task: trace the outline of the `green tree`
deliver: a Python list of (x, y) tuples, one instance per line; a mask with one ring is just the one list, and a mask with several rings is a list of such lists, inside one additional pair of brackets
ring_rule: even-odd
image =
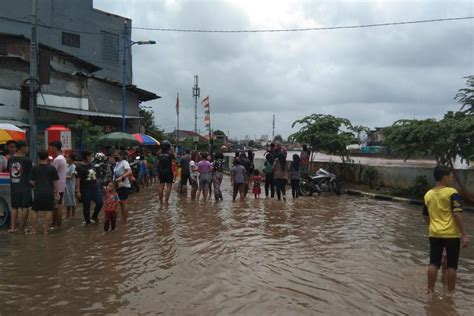
[(468, 163), (474, 155), (474, 117), (463, 112), (448, 112), (442, 120), (429, 119), (423, 120), (401, 120), (396, 122), (385, 131), (385, 135), (384, 144), (389, 147), (392, 151), (403, 155), (405, 159), (412, 158), (419, 155), (435, 158), (438, 164), (447, 165), (452, 166), (457, 157)]
[(78, 120), (73, 123), (67, 126), (71, 129), (74, 145), (75, 150), (92, 150), (96, 149), (97, 145), (97, 141), (99, 137), (103, 134), (103, 126), (94, 125), (90, 122), (86, 120)]
[(214, 130), (213, 132), (214, 136), (226, 136), (226, 135), (223, 131), (219, 130)]
[[(185, 139), (180, 141), (179, 143), (186, 149), (193, 150), (195, 147), (195, 143), (194, 143), (192, 138), (187, 138)], [(209, 142), (204, 141), (200, 141), (196, 144), (197, 146), (197, 150), (201, 152), (208, 152), (209, 150)], [(214, 153), (221, 150), (221, 148), (224, 144), (223, 142), (218, 140), (214, 140), (212, 147), (212, 149), (213, 153)]]
[(357, 126), (353, 126), (351, 129), (356, 135), (358, 142), (359, 146), (361, 143), (361, 138), (363, 133), (367, 133), (366, 134), (371, 130), (369, 128), (361, 125), (355, 125)]
[(257, 143), (253, 140), (249, 140), (251, 141), (248, 141), (247, 145), (250, 147), (255, 148), (257, 147)]
[(466, 88), (460, 89), (455, 97), (456, 100), (462, 104), (461, 109), (465, 113), (472, 115), (474, 115), (474, 76), (472, 75), (467, 77), (466, 78)]
[(155, 118), (154, 111), (140, 106), (139, 110), (139, 114), (141, 118), (141, 125), (143, 125), (145, 129), (145, 134), (149, 135), (159, 141), (161, 141), (165, 139), (164, 132), (156, 127), (155, 123)]
[(283, 142), (283, 137), (281, 135), (278, 134), (273, 138), (273, 142), (277, 142), (277, 141), (281, 143)]
[(292, 125), (292, 129), (297, 125), (301, 126), (298, 132), (290, 135), (289, 140), (293, 142), (297, 142), (309, 145), (312, 152), (317, 151), (322, 151), (332, 155), (338, 155), (344, 164), (350, 160), (349, 153), (347, 146), (358, 143), (358, 142), (352, 130), (353, 128), (351, 123), (348, 119), (335, 117), (331, 115), (316, 114), (312, 114), (294, 122)]

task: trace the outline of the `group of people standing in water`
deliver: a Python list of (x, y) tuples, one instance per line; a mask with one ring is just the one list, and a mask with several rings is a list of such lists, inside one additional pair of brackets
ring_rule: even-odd
[(44, 214), (44, 223), (43, 230), (46, 235), (52, 228), (60, 229), (63, 221), (63, 206), (66, 211), (66, 219), (75, 217), (77, 202), (82, 203), (83, 224), (87, 226), (99, 222), (99, 214), (104, 211), (104, 230), (115, 229), (118, 211), (122, 223), (127, 223), (129, 211), (128, 200), (132, 182), (142, 183), (144, 187), (148, 186), (155, 178), (159, 179), (158, 192), (159, 202), (164, 205), (168, 204), (174, 183), (178, 194), (187, 195), (189, 184), (191, 200), (209, 201), (213, 196), (216, 201), (222, 201), (224, 197), (221, 188), (225, 173), (229, 170), (233, 192), (232, 197), (235, 202), (238, 194), (243, 201), (251, 189), (256, 200), (260, 198), (263, 185), (265, 196), (286, 200), (286, 185), (290, 182), (294, 199), (299, 197), (299, 180), (306, 171), (309, 164), (309, 151), (305, 148), (300, 155), (293, 155), (293, 160), (288, 166), (286, 150), (278, 143), (272, 144), (265, 154), (266, 159), (262, 170), (255, 168), (253, 151), (237, 153), (233, 159), (231, 169), (225, 168), (226, 161), (224, 155), (220, 152), (213, 154), (186, 150), (182, 155), (177, 155), (168, 141), (163, 141), (159, 151), (155, 154), (148, 153), (139, 159), (139, 179), (135, 179), (130, 162), (130, 152), (122, 150), (116, 150), (104, 160), (110, 160), (113, 172), (112, 180), (104, 183), (98, 179), (98, 172), (93, 153), (84, 151), (79, 158), (74, 154), (63, 155), (61, 142), (57, 141), (51, 143), (48, 151), (43, 150), (38, 153), (38, 160), (35, 165), (28, 156), (29, 148), (25, 142), (20, 141), (7, 146), (9, 154), (1, 157), (5, 162), (2, 169), (10, 173), (11, 185), (11, 205), (10, 232), (25, 232), (29, 211), (33, 210), (30, 233), (35, 234), (39, 214)]

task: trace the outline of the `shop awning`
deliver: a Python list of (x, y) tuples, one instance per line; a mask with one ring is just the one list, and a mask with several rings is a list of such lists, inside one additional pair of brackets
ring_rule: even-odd
[(4, 119), (0, 118), (0, 123), (3, 124), (11, 124), (21, 128), (24, 127), (29, 127), (29, 124), (22, 121), (11, 119)]
[[(116, 114), (100, 112), (92, 111), (81, 110), (65, 108), (54, 107), (48, 106), (38, 105), (37, 107), (40, 109), (51, 111), (64, 113), (83, 116), (101, 117), (118, 118), (122, 118), (122, 114)], [(130, 119), (138, 119), (142, 118), (140, 116), (126, 115), (125, 118)]]

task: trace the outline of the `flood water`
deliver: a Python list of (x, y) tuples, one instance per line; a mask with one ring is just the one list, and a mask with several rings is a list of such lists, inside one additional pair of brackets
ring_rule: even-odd
[[(154, 188), (131, 198), (130, 222), (113, 233), (103, 233), (101, 226), (83, 227), (79, 217), (67, 223), (62, 231), (43, 236), (0, 234), (0, 315), (32, 314), (37, 315), (119, 314), (124, 315), (229, 315), (312, 315), (316, 314), (345, 315), (350, 313), (356, 315), (472, 315), (474, 310), (474, 248), (462, 250), (459, 270), (458, 291), (454, 297), (446, 297), (440, 283), (436, 295), (425, 295), (425, 275), (428, 253), (427, 233), (419, 207), (349, 196), (327, 196), (302, 198), (294, 203), (290, 198), (287, 203), (263, 199), (232, 203), (228, 185), (224, 203), (194, 203), (173, 194), (169, 208), (159, 208)], [(474, 214), (464, 213), (466, 225), (472, 236), (474, 224)]]

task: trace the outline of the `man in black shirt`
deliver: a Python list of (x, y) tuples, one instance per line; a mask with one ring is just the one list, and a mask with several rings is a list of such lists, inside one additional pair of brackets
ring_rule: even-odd
[(11, 225), (9, 232), (15, 232), (16, 228), (16, 224), (18, 213), (20, 218), (20, 222), (19, 229), (20, 233), (24, 233), (24, 229), (28, 218), (29, 209), (32, 205), (32, 197), (30, 181), (30, 174), (32, 167), (32, 162), (30, 158), (26, 156), (30, 150), (25, 141), (19, 141), (16, 143), (17, 151), (15, 155), (8, 160), (8, 169), (10, 174), (11, 190), (11, 204), (12, 208)]
[(180, 193), (186, 195), (187, 193), (187, 185), (188, 181), (191, 185), (190, 174), (190, 164), (191, 158), (189, 149), (185, 151), (185, 156), (181, 158), (180, 163), (181, 170), (180, 189)]
[(83, 213), (85, 224), (88, 225), (91, 223), (90, 214), (91, 202), (95, 202), (95, 207), (92, 219), (96, 222), (98, 222), (98, 217), (103, 205), (103, 200), (98, 185), (96, 172), (91, 162), (92, 160), (92, 153), (87, 151), (83, 153), (83, 160), (76, 170), (77, 174), (76, 185), (76, 195), (79, 201), (82, 201), (83, 205)]
[[(159, 193), (160, 203), (163, 204), (163, 202), (168, 205), (169, 198), (171, 193), (172, 185), (174, 178), (172, 163), (175, 159), (175, 155), (173, 151), (169, 142), (165, 140), (161, 144), (161, 152), (158, 156), (158, 170), (160, 182)], [(165, 190), (165, 184), (166, 186), (166, 193)]]
[(38, 165), (34, 166), (31, 172), (31, 183), (34, 187), (34, 195), (32, 221), (32, 234), (36, 234), (36, 229), (38, 214), (38, 212), (44, 212), (45, 216), (44, 225), (44, 235), (48, 234), (48, 230), (51, 222), (53, 210), (55, 205), (55, 200), (58, 201), (60, 197), (58, 183), (59, 177), (55, 167), (48, 165), (48, 152), (43, 150), (38, 153), (38, 158), (39, 160)]

